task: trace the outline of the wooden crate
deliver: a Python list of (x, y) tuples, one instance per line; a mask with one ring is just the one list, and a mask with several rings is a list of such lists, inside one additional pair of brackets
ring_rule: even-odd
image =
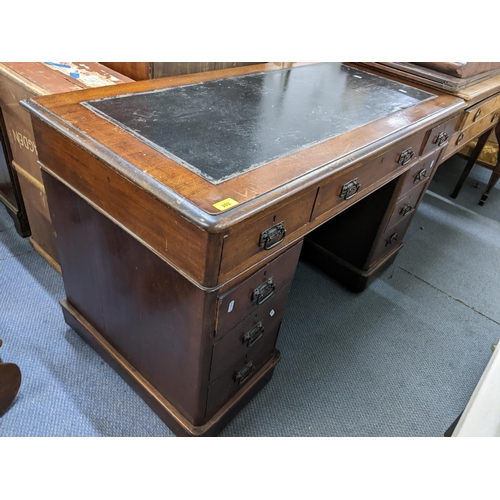
[(19, 105), (19, 101), (27, 101), (32, 97), (81, 90), (87, 88), (118, 84), (132, 81), (131, 79), (98, 63), (43, 63), (39, 62), (29, 63), (17, 63), (0, 63), (0, 106), (5, 124), (5, 133), (12, 155), (12, 169), (13, 181), (19, 184), (31, 231), (30, 241), (35, 249), (55, 268), (60, 272), (59, 259), (56, 247), (56, 235), (52, 226), (44, 186), (38, 161), (38, 152), (29, 114)]

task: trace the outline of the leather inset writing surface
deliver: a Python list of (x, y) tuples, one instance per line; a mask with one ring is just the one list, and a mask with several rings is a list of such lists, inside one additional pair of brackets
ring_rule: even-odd
[(397, 111), (413, 106), (435, 96), (426, 92), (336, 63), (324, 63), (264, 73), (253, 74), (146, 92), (88, 101), (83, 105), (126, 130), (156, 149), (212, 183), (216, 184), (274, 160), (385, 117)]

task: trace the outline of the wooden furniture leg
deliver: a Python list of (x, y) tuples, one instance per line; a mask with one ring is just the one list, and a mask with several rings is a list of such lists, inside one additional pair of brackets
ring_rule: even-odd
[[(0, 358), (0, 417), (6, 412), (17, 395), (21, 381), (21, 373), (19, 367), (12, 363), (3, 363)], [(0, 339), (0, 347), (2, 343)]]
[(489, 129), (480, 136), (476, 145), (470, 156), (468, 161), (453, 191), (450, 196), (454, 199), (456, 199), (461, 188), (462, 188), (463, 184), (470, 173), (482, 150), (491, 132), (491, 129)]
[[(497, 163), (491, 174), (487, 187), (480, 200), (479, 205), (483, 206), (492, 190), (500, 178), (500, 150), (497, 158)], [(495, 134), (500, 147), (500, 121), (495, 128)]]

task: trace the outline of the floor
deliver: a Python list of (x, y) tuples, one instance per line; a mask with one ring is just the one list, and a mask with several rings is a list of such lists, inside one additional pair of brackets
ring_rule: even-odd
[[(277, 436), (366, 437), (440, 437), (464, 408), (492, 353), (492, 346), (500, 339), (500, 222), (500, 191), (497, 186), (483, 208), (477, 205), (490, 171), (476, 165), (456, 201), (448, 197), (466, 161), (457, 155), (440, 166), (405, 239), (405, 245), (394, 264), (362, 293), (354, 295), (307, 263), (299, 262), (278, 343), (282, 358), (271, 381), (220, 434), (225, 437)], [(4, 341), (0, 353), (3, 361), (18, 363), (24, 377), (16, 400), (0, 421), (0, 436), (173, 436), (167, 427), (106, 363), (65, 324), (58, 303), (65, 295), (61, 276), (36, 253), (26, 239), (19, 238), (4, 208), (0, 205), (0, 338)]]

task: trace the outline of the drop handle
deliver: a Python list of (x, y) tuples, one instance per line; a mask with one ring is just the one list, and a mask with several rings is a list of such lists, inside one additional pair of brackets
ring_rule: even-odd
[(348, 200), (355, 196), (359, 191), (361, 187), (360, 183), (358, 182), (358, 178), (356, 178), (346, 183), (342, 186), (340, 194), (340, 198), (343, 198), (344, 200)]
[(237, 384), (241, 385), (250, 377), (252, 373), (255, 369), (253, 362), (249, 362), (245, 367), (240, 370), (235, 376), (234, 379)]
[(266, 301), (273, 295), (276, 287), (273, 281), (273, 278), (269, 278), (265, 283), (254, 289), (251, 300), (259, 305), (263, 304)]
[(398, 159), (398, 163), (403, 166), (407, 164), (412, 160), (415, 155), (415, 153), (413, 152), (412, 148), (408, 148), (401, 153)]
[(282, 242), (286, 235), (286, 230), (284, 226), (284, 221), (281, 221), (262, 232), (259, 239), (259, 247), (263, 247), (265, 250), (269, 250), (277, 246)]
[(259, 322), (249, 331), (243, 336), (242, 343), (247, 345), (245, 346), (250, 347), (254, 344), (263, 336), (264, 332), (264, 327), (261, 322)]

